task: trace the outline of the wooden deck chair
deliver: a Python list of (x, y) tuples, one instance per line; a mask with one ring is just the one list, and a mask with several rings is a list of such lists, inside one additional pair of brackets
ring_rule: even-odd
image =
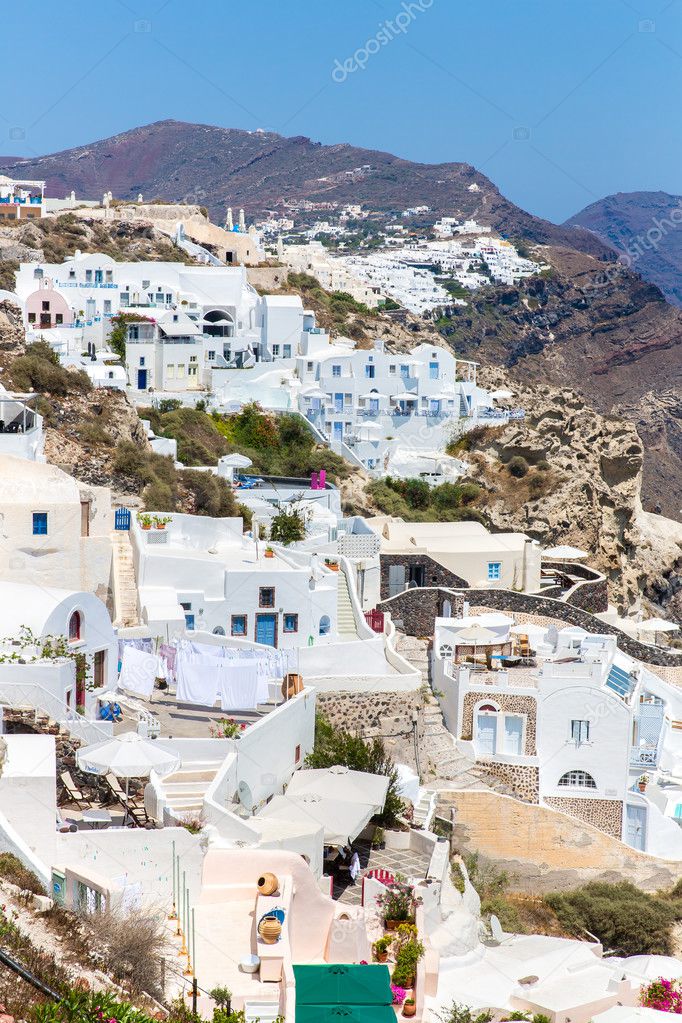
[(92, 809), (92, 802), (83, 794), (76, 784), (68, 771), (61, 773), (60, 778), (68, 797), (69, 801), (73, 803), (81, 809)]

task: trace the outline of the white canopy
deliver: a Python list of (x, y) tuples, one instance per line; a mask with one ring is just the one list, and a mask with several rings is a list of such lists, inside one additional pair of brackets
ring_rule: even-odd
[(221, 457), (221, 464), (235, 468), (245, 468), (250, 467), (253, 463), (248, 457), (238, 453), (233, 453)]
[(456, 636), (456, 642), (476, 645), (480, 644), (484, 645), (500, 642), (501, 637), (492, 631), (480, 625), (472, 625), (458, 632)]
[(389, 785), (389, 777), (350, 770), (338, 765), (327, 769), (304, 770), (294, 773), (284, 796), (276, 796), (264, 807), (259, 816), (272, 817), (289, 821), (297, 820), (306, 825), (315, 824), (324, 828), (324, 841), (326, 845), (341, 846), (350, 844), (362, 831), (374, 815), (383, 809)]
[(342, 765), (337, 765), (324, 769), (306, 769), (298, 771), (294, 774), (286, 790), (287, 797), (296, 799), (308, 793), (313, 793), (319, 796), (344, 802), (361, 802), (374, 804), (376, 808), (373, 812), (378, 813), (383, 809), (389, 785), (389, 778), (385, 776), (356, 771)]
[(547, 549), (542, 551), (542, 557), (554, 560), (578, 560), (589, 557), (589, 553), (575, 547), (568, 545), (561, 545), (556, 547)]
[(665, 620), (659, 617), (654, 617), (637, 623), (636, 627), (638, 631), (658, 633), (659, 632), (670, 632), (679, 631), (680, 627), (678, 624)]
[(383, 433), (382, 427), (375, 423), (362, 423), (358, 427), (358, 436), (362, 430), (368, 435), (381, 436)]
[(79, 769), (89, 773), (100, 774), (110, 773), (119, 778), (139, 778), (148, 777), (154, 771), (161, 776), (174, 772), (180, 765), (180, 758), (152, 741), (145, 740), (135, 732), (128, 732), (78, 750), (76, 757)]

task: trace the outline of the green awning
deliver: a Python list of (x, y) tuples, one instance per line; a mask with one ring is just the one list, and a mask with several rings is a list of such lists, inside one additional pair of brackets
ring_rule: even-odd
[(319, 965), (293, 965), (296, 983), (296, 1017), (297, 1023), (359, 1023), (395, 1023), (388, 966), (380, 964), (355, 965), (349, 964), (323, 964)]
[(333, 1005), (305, 1005), (299, 1006), (297, 1002), (296, 1013), (296, 1023), (396, 1023), (396, 1016), (392, 1006), (378, 1005)]

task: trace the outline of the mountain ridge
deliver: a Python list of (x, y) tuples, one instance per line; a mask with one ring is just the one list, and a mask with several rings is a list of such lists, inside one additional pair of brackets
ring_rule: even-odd
[(619, 192), (607, 196), (589, 205), (566, 221), (564, 225), (587, 231), (614, 249), (624, 263), (648, 281), (658, 286), (668, 301), (682, 308), (682, 196), (660, 191)]

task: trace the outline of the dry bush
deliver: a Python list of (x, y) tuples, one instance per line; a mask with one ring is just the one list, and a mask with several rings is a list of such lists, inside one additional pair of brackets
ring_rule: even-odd
[(162, 998), (162, 963), (167, 951), (167, 934), (162, 915), (141, 911), (125, 915), (120, 910), (111, 910), (87, 918), (94, 941), (93, 957), (101, 960), (100, 967), (122, 986), (127, 987), (134, 995), (144, 992), (158, 999)]

